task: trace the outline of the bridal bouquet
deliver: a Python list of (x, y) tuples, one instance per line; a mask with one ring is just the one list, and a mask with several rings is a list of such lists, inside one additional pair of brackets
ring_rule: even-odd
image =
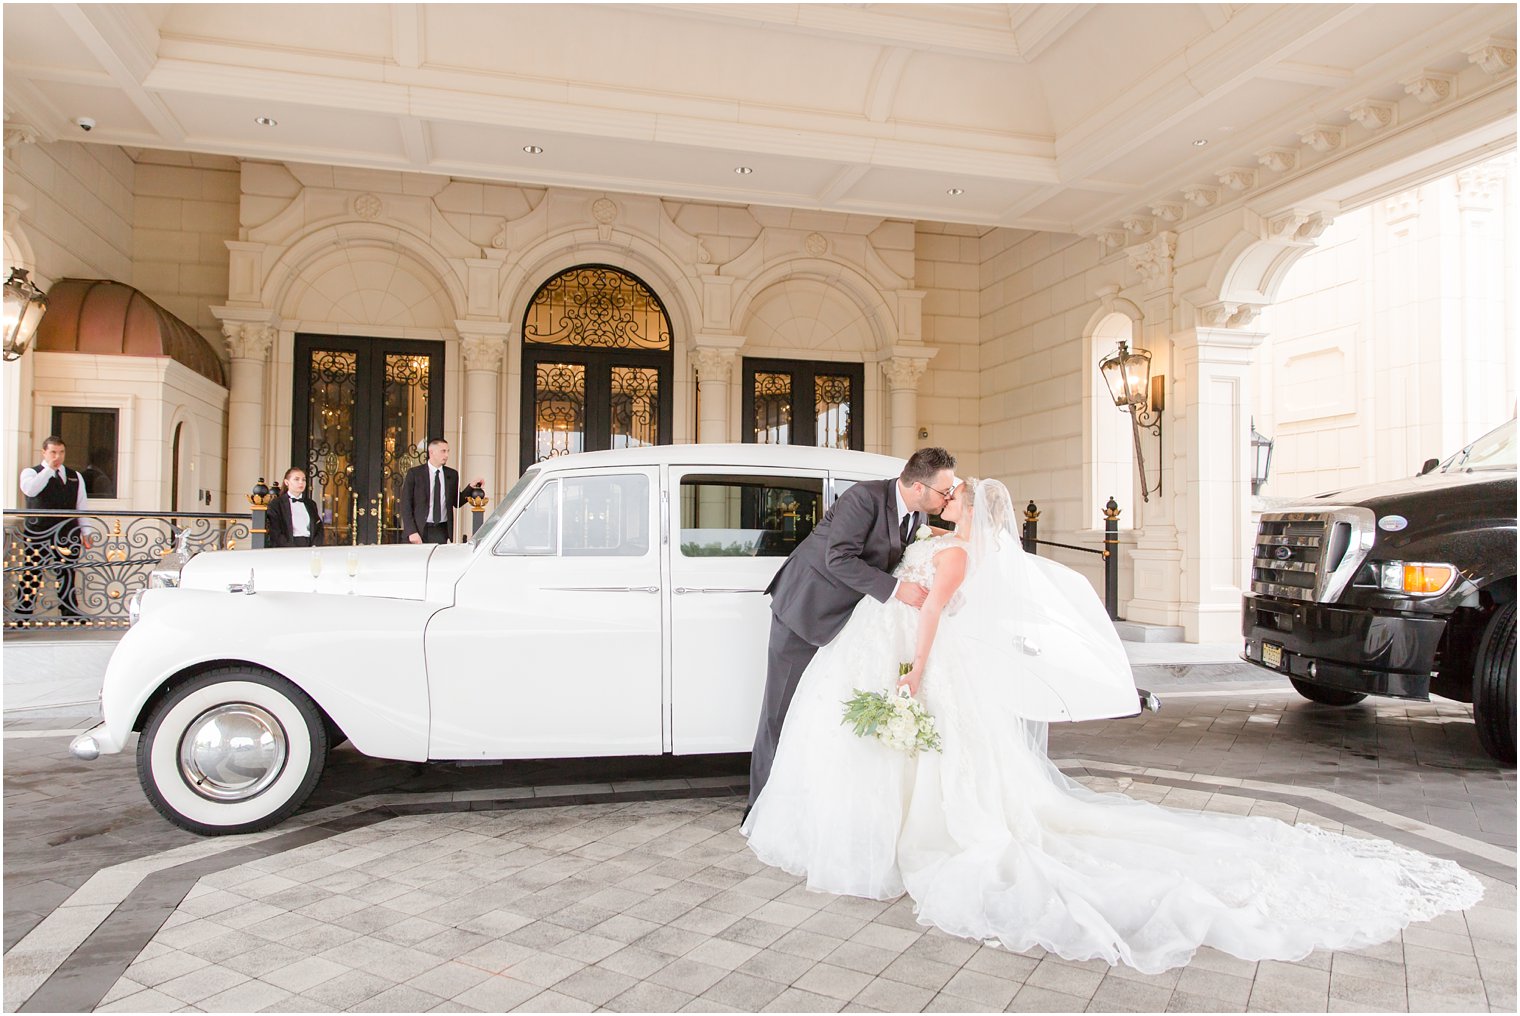
[[(905, 688), (899, 687), (896, 692), (869, 692), (856, 689), (852, 698), (844, 702), (845, 710), (841, 723), (850, 726), (858, 737), (874, 737), (887, 746), (914, 756), (921, 750), (942, 751), (942, 743), (933, 719)], [(899, 677), (910, 669), (912, 664), (900, 664)]]

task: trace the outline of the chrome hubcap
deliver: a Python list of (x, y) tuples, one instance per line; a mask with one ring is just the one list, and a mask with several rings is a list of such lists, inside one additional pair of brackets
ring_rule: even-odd
[(181, 741), (179, 755), (181, 773), (187, 784), (202, 796), (219, 801), (241, 801), (260, 794), (278, 777), (286, 761), (288, 749), (285, 733), (278, 720), (263, 708), (247, 703), (233, 703), (218, 706), (203, 713), (190, 723)]

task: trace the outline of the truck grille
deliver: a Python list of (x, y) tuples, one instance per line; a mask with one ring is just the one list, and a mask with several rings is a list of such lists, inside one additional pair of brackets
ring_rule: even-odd
[(1375, 516), (1368, 508), (1336, 506), (1324, 509), (1268, 512), (1262, 515), (1255, 542), (1250, 590), (1256, 595), (1305, 602), (1328, 602), (1337, 598), (1373, 545)]

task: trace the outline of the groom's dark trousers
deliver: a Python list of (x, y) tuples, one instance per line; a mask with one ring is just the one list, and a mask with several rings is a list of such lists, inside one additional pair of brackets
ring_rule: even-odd
[(837, 635), (864, 594), (887, 603), (897, 586), (890, 572), (901, 558), (903, 548), (894, 479), (858, 483), (842, 494), (818, 525), (791, 554), (766, 590), (772, 597), (772, 615), (765, 694), (751, 760), (749, 801), (752, 806), (768, 780), (785, 716), (802, 675), (818, 649)]

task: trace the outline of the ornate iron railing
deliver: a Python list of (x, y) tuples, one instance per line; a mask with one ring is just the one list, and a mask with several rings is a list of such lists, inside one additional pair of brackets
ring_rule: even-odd
[(3, 628), (7, 631), (78, 628), (108, 629), (128, 627), (127, 601), (133, 592), (146, 588), (152, 571), (177, 550), (186, 556), (206, 550), (252, 547), (252, 526), (249, 514), (125, 512), (101, 513), (48, 510), (8, 510), (4, 512)]

